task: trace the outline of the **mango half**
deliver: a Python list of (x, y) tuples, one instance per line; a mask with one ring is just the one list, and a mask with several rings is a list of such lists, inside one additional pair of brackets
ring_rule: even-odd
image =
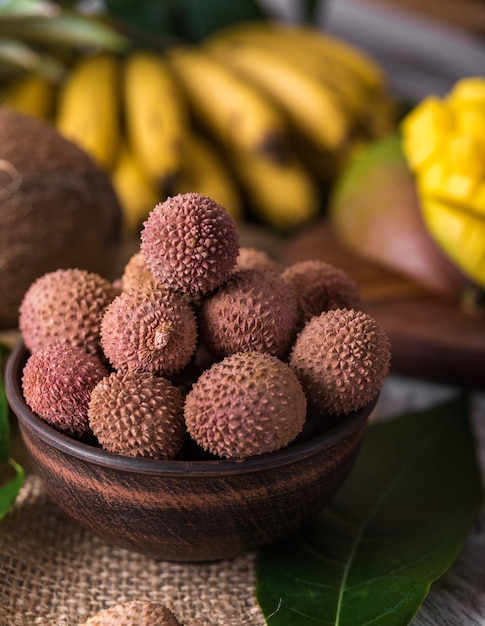
[(470, 77), (459, 80), (445, 97), (428, 96), (405, 117), (401, 125), (403, 154), (415, 177), (424, 220), (429, 232), (447, 256), (481, 289), (485, 289), (485, 79), (480, 77)]
[(339, 240), (351, 250), (363, 257), (409, 277), (439, 295), (458, 299), (468, 281), (463, 273), (437, 243), (426, 225), (415, 178), (403, 154), (401, 137), (397, 134), (379, 140), (362, 149), (342, 171), (333, 185), (328, 202), (329, 220)]

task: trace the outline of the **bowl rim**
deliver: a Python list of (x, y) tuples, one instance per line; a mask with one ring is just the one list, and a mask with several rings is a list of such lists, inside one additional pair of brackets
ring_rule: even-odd
[(275, 452), (242, 459), (172, 460), (166, 461), (135, 457), (110, 452), (73, 438), (59, 431), (44, 421), (30, 410), (24, 399), (21, 387), (21, 369), (29, 356), (29, 352), (21, 340), (9, 354), (5, 369), (5, 390), (8, 403), (22, 426), (30, 431), (44, 442), (61, 452), (82, 461), (101, 466), (133, 473), (151, 474), (161, 476), (166, 475), (190, 478), (197, 476), (226, 476), (257, 472), (268, 469), (274, 469), (301, 461), (334, 446), (338, 441), (358, 428), (362, 422), (366, 422), (377, 402), (379, 396), (363, 408), (348, 414), (341, 423), (310, 439), (287, 446)]

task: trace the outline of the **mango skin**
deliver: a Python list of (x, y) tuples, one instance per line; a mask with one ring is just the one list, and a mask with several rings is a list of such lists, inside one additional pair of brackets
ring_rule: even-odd
[(377, 141), (364, 148), (342, 171), (333, 185), (328, 201), (329, 221), (341, 242), (356, 254), (409, 277), (440, 296), (458, 299), (468, 282), (464, 275), (441, 250), (429, 233), (423, 220), (415, 179), (406, 162), (401, 147), (401, 137), (396, 134)]

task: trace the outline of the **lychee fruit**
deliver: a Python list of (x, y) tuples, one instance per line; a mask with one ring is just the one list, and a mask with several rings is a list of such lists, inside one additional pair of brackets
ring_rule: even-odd
[(200, 376), (186, 397), (184, 414), (188, 432), (194, 441), (205, 450), (220, 457), (230, 459), (243, 458), (273, 452), (289, 444), (302, 430), (306, 417), (306, 399), (300, 382), (287, 364), (270, 354), (258, 352), (235, 353), (213, 365)]
[(180, 626), (180, 623), (170, 609), (161, 603), (145, 600), (134, 600), (116, 604), (106, 609), (100, 611), (86, 621), (84, 626)]
[(183, 445), (186, 434), (183, 413), (183, 395), (168, 379), (146, 372), (136, 372), (129, 370), (111, 373), (108, 377), (102, 379), (92, 391), (88, 409), (89, 424), (101, 447), (109, 452), (138, 457), (147, 457), (159, 460), (170, 460), (176, 457)]
[(114, 286), (106, 279), (97, 274), (74, 268), (72, 269), (60, 269), (44, 274), (32, 283), (25, 294), (19, 309), (19, 328), (26, 347), (33, 353), (48, 345), (61, 342), (80, 347), (92, 354), (100, 354), (99, 336), (101, 319), (106, 308), (116, 296), (117, 292)]
[(211, 292), (225, 281), (233, 270), (239, 251), (239, 238), (234, 220), (222, 206), (210, 198), (197, 193), (185, 193), (171, 197), (159, 204), (153, 209), (144, 223), (141, 233), (141, 247), (147, 266), (160, 283), (172, 290), (190, 295), (201, 295)]
[(200, 333), (207, 345), (215, 354), (226, 356), (235, 352), (259, 350), (282, 358), (287, 353), (294, 337), (297, 318), (297, 303), (295, 293), (274, 271), (258, 269), (247, 269), (235, 272), (230, 279), (213, 294), (202, 301), (199, 313), (199, 321)]
[(23, 369), (21, 384), (25, 401), (32, 411), (49, 424), (63, 433), (80, 438), (90, 434), (88, 419), (88, 405), (91, 392), (98, 383), (109, 373), (97, 356), (89, 354), (81, 348), (65, 344), (53, 344), (36, 352), (29, 357)]
[(278, 265), (268, 253), (263, 250), (250, 247), (240, 247), (239, 254), (236, 261), (234, 271), (238, 271), (242, 269), (261, 269), (270, 270), (276, 272), (281, 271)]
[(297, 337), (290, 355), (289, 364), (300, 380), (308, 400), (309, 408), (316, 414), (343, 414), (358, 410), (376, 398), (389, 371), (391, 357), (389, 340), (385, 332), (373, 317), (363, 312), (349, 309), (335, 309), (320, 314), (309, 321)]
[(308, 260), (294, 263), (283, 270), (281, 274), (282, 278), (295, 292), (297, 297), (299, 318), (298, 323), (300, 329), (314, 316), (326, 311), (338, 308), (361, 309), (363, 304), (362, 297), (358, 285), (347, 273), (331, 264), (322, 260)]
[(197, 342), (197, 324), (194, 311), (183, 296), (167, 291), (165, 287), (143, 286), (136, 289), (122, 293), (116, 297), (106, 310), (101, 323), (101, 342), (105, 355), (115, 369), (131, 369), (156, 373), (169, 376), (179, 371), (188, 364), (196, 348)]
[(129, 291), (140, 286), (149, 284), (156, 285), (157, 281), (151, 272), (147, 268), (145, 259), (142, 252), (139, 250), (130, 257), (124, 266), (120, 281), (122, 291)]

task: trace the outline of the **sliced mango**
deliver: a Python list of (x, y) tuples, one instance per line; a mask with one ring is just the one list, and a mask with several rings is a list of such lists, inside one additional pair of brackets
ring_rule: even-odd
[(454, 85), (447, 98), (448, 101), (455, 104), (472, 102), (485, 104), (485, 81), (484, 77), (474, 76), (459, 79)]
[(425, 222), (430, 233), (441, 248), (467, 276), (485, 289), (485, 219), (474, 214), (460, 209), (438, 199), (426, 196), (420, 199)]
[[(449, 139), (445, 153), (442, 157), (450, 171), (468, 176), (478, 180), (485, 176), (485, 143), (483, 143), (474, 136), (466, 133), (456, 133)], [(484, 112), (484, 122), (485, 120), (485, 110)]]
[(442, 99), (432, 96), (427, 97), (406, 116), (401, 124), (403, 152), (410, 168), (414, 171), (416, 184), (425, 223), (430, 233), (440, 247), (465, 275), (485, 288), (485, 77), (468, 77), (458, 81), (448, 95)]
[(428, 96), (403, 119), (400, 130), (403, 138), (403, 149), (407, 162), (413, 170), (420, 169), (441, 153), (454, 130), (453, 115), (441, 100), (434, 96)]
[(455, 121), (456, 133), (468, 135), (478, 141), (483, 145), (485, 145), (485, 105), (472, 105), (465, 104), (455, 111)]

